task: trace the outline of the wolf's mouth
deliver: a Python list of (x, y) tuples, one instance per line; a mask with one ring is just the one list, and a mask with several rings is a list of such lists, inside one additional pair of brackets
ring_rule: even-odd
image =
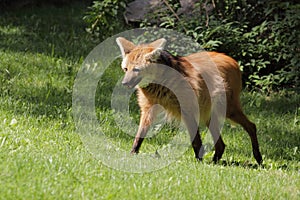
[(122, 82), (123, 85), (126, 86), (131, 89), (132, 88), (133, 88), (137, 85), (139, 84), (142, 79), (141, 77), (138, 78), (129, 82)]

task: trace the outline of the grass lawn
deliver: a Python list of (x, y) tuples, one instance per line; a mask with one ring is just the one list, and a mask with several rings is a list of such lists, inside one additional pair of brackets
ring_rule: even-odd
[[(241, 96), (245, 111), (258, 127), (258, 136), (264, 161), (264, 166), (257, 166), (252, 155), (250, 140), (241, 127), (225, 123), (222, 137), (227, 145), (222, 161), (216, 165), (211, 162), (212, 153), (207, 154), (202, 163), (196, 162), (191, 148), (175, 162), (164, 168), (150, 173), (130, 173), (112, 169), (93, 157), (85, 147), (76, 131), (72, 115), (72, 90), (76, 74), (84, 59), (97, 43), (85, 33), (82, 18), (85, 11), (85, 5), (75, 4), (70, 7), (43, 7), (0, 14), (0, 199), (267, 199), (300, 199), (300, 93), (287, 90), (268, 95), (246, 92)], [(120, 129), (115, 127), (109, 100), (111, 90), (115, 82), (122, 74), (118, 66), (121, 62), (117, 61), (106, 71), (99, 88), (96, 105), (102, 127), (112, 139), (129, 152), (133, 138), (122, 134)], [(159, 147), (170, 133), (170, 128), (166, 127), (153, 139), (145, 139), (141, 150), (145, 152)], [(132, 114), (137, 120), (138, 114), (133, 97)]]

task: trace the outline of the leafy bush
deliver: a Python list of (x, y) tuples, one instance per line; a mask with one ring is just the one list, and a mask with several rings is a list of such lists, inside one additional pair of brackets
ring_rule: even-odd
[[(189, 14), (175, 14), (180, 8), (180, 2), (175, 0), (167, 0), (167, 9), (160, 9), (146, 17), (138, 26), (142, 27), (155, 26), (165, 28), (174, 29), (184, 33), (192, 37), (203, 46), (206, 50), (223, 52), (233, 57), (240, 62), (241, 67), (243, 71), (243, 80), (249, 88), (253, 88), (268, 92), (281, 87), (295, 87), (300, 88), (300, 50), (299, 45), (300, 13), (300, 5), (296, 0), (290, 1), (272, 0), (274, 1), (260, 0), (256, 1), (250, 0), (199, 0), (194, 6), (194, 11)], [(123, 28), (115, 19), (113, 23), (108, 23), (109, 20), (118, 18), (121, 11), (126, 5), (116, 0), (106, 0), (101, 2), (94, 2), (93, 11), (87, 14), (86, 19), (93, 19), (88, 21), (92, 25), (90, 30), (95, 30), (99, 33), (102, 25), (107, 30), (103, 36), (108, 36), (113, 33), (120, 31), (120, 27)]]
[(112, 35), (120, 32), (124, 30), (125, 29), (125, 25), (123, 17), (123, 13), (125, 9), (126, 5), (126, 1), (112, 0), (104, 0), (102, 1), (94, 1), (92, 6), (89, 9), (84, 19), (88, 25), (87, 31), (93, 35), (97, 38), (101, 40), (103, 40), (108, 37)]
[[(201, 1), (194, 7), (199, 10), (191, 16), (186, 16), (182, 15), (178, 17), (173, 14), (167, 13), (159, 19), (166, 19), (159, 24), (160, 27), (176, 29), (182, 31), (191, 36), (208, 50), (215, 50), (226, 53), (239, 60), (244, 73), (244, 81), (249, 87), (263, 90), (265, 92), (270, 92), (279, 86), (300, 87), (300, 58), (299, 39), (300, 4), (292, 1), (251, 1), (244, 0), (236, 1), (219, 0), (215, 2), (214, 10), (212, 8), (213, 0), (210, 5), (205, 1)], [(179, 5), (173, 4), (174, 11)]]
[(80, 1), (82, 3), (87, 3), (87, 4), (91, 3), (91, 0), (0, 0), (0, 10), (6, 11), (9, 10), (15, 10), (24, 8), (29, 7), (33, 7), (37, 6), (48, 5), (63, 6), (72, 4)]

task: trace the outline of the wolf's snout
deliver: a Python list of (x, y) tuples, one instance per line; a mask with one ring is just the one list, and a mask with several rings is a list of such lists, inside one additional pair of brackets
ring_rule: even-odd
[(125, 79), (123, 79), (121, 83), (123, 84), (121, 85), (128, 87), (128, 88), (132, 88), (133, 87), (131, 81), (129, 81)]
[(122, 85), (127, 87), (129, 88), (133, 88), (140, 82), (142, 78), (140, 77), (135, 77), (129, 76), (131, 77), (125, 76), (121, 83), (122, 83)]
[(122, 84), (124, 86), (128, 86), (129, 84), (129, 82), (128, 81), (124, 81), (123, 79)]

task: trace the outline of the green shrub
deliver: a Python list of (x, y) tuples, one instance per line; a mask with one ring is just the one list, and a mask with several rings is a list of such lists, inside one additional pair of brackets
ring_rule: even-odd
[[(249, 1), (245, 0), (235, 1), (215, 1), (215, 7), (212, 11), (208, 9), (209, 5), (204, 0), (197, 4), (195, 9), (199, 10), (191, 16), (179, 16), (180, 22), (173, 13), (165, 13), (165, 16), (159, 16), (162, 21), (159, 25), (161, 27), (174, 29), (184, 32), (192, 37), (206, 49), (218, 51), (226, 53), (240, 61), (241, 67), (244, 73), (243, 78), (248, 87), (252, 88), (259, 89), (265, 92), (270, 92), (280, 86), (295, 87), (300, 87), (300, 80), (299, 35), (300, 4), (295, 2), (277, 1)], [(179, 6), (174, 4), (172, 8), (175, 9)]]
[[(264, 0), (252, 1), (254, 0), (221, 0), (207, 1), (201, 0), (196, 3), (192, 14), (180, 15), (175, 14), (171, 9), (160, 9), (148, 16), (138, 26), (145, 27), (153, 26), (177, 30), (192, 37), (206, 49), (210, 51), (216, 51), (223, 52), (233, 57), (240, 62), (241, 67), (243, 71), (243, 80), (247, 87), (260, 90), (264, 92), (270, 92), (276, 89), (284, 87), (300, 88), (300, 50), (299, 46), (300, 36), (299, 32), (300, 26), (300, 5), (297, 1), (277, 0), (270, 1)], [(86, 16), (91, 28), (89, 31), (95, 30), (94, 34), (100, 33), (100, 30), (107, 30), (102, 36), (108, 36), (119, 31), (125, 27), (118, 24), (119, 20), (114, 20), (114, 23), (108, 23), (108, 19), (115, 19), (119, 17), (120, 7), (124, 8), (125, 5), (116, 0), (106, 0), (101, 2), (95, 2), (92, 11)], [(175, 0), (167, 0), (168, 6), (177, 12), (180, 7), (180, 2)]]
[(123, 17), (123, 13), (125, 9), (126, 4), (124, 3), (127, 1), (111, 0), (103, 0), (101, 1), (94, 1), (92, 6), (90, 7), (89, 8), (84, 19), (88, 26), (86, 30), (98, 39), (103, 40), (108, 37), (112, 35), (120, 32), (124, 30), (126, 25), (125, 24)]

